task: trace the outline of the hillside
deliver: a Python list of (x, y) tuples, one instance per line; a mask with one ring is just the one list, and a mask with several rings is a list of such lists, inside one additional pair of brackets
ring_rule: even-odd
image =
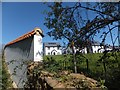
[[(41, 78), (44, 80), (45, 79), (47, 83), (51, 86), (58, 82), (58, 85), (68, 86), (77, 88), (78, 87), (90, 88), (91, 87), (100, 87), (104, 88), (104, 86), (107, 86), (108, 90), (110, 88), (119, 88), (120, 82), (120, 53), (118, 52), (113, 52), (109, 53), (104, 53), (86, 54), (80, 54), (76, 56), (77, 64), (77, 69), (78, 73), (76, 75), (74, 72), (74, 66), (73, 59), (73, 55), (68, 55), (44, 56), (43, 64), (38, 66), (38, 67), (32, 70), (36, 72), (31, 72), (30, 76), (28, 76), (28, 78), (30, 77), (30, 83), (31, 81), (33, 82), (32, 84), (40, 82)], [(6, 80), (6, 76), (10, 76), (9, 75), (4, 75), (3, 79)], [(3, 74), (7, 74), (7, 72), (3, 71), (5, 73)], [(39, 86), (41, 84), (35, 84)], [(29, 84), (29, 80), (27, 83)], [(55, 83), (52, 82), (55, 81)], [(30, 86), (25, 86), (28, 87)], [(41, 67), (42, 65), (42, 69)], [(8, 84), (8, 81), (7, 82)]]

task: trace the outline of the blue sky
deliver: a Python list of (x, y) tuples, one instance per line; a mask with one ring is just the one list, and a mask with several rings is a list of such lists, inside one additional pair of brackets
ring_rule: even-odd
[(0, 3), (0, 45), (2, 42), (2, 3)]
[[(7, 3), (9, 2), (5, 3), (6, 2), (2, 3), (2, 31), (3, 41), (2, 39), (3, 44), (5, 44), (9, 42), (26, 33), (32, 30), (36, 27), (40, 27), (43, 31), (45, 36), (43, 39), (43, 42), (53, 41), (52, 37), (49, 37), (46, 33), (49, 31), (44, 24), (44, 20), (45, 14), (43, 13), (47, 10), (49, 10), (49, 8), (47, 8), (46, 4), (41, 3), (43, 2), (37, 2), (39, 3), (35, 2), (36, 3), (30, 2), (26, 2), (26, 3), (20, 2), (14, 3), (16, 2), (12, 3), (12, 2)], [(55, 42), (62, 42), (59, 40), (57, 41)]]
[[(44, 13), (45, 11), (49, 11), (49, 9), (46, 4), (44, 4), (41, 2), (15, 2), (17, 3), (13, 2), (3, 2), (2, 5), (2, 43), (5, 44), (11, 41), (28, 32), (32, 30), (36, 27), (39, 27), (43, 30), (45, 37), (43, 38), (43, 42), (48, 42), (53, 41), (52, 37), (50, 37), (46, 34), (49, 30), (47, 28), (44, 24), (44, 19), (46, 15)], [(110, 38), (109, 34), (106, 41), (106, 42), (110, 44), (111, 44)], [(61, 42), (61, 44), (63, 44), (62, 42), (66, 40), (57, 40), (59, 41), (54, 41), (57, 42)], [(101, 41), (99, 37), (97, 35), (96, 39), (97, 41)], [(67, 3), (68, 5), (70, 4), (68, 3)], [(116, 30), (115, 32), (117, 32)]]

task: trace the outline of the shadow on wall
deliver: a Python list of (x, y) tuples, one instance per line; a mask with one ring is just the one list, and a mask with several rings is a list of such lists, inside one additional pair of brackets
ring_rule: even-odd
[(6, 47), (5, 50), (5, 58), (6, 62), (8, 65), (8, 66), (10, 73), (12, 76), (13, 81), (15, 82), (18, 87), (19, 88), (23, 88), (23, 85), (26, 80), (27, 80), (26, 76), (27, 62), (30, 62), (30, 60), (34, 60), (34, 55), (33, 57), (34, 53), (34, 49), (33, 44), (34, 46), (33, 37), (31, 37), (26, 39), (25, 39), (13, 44)]

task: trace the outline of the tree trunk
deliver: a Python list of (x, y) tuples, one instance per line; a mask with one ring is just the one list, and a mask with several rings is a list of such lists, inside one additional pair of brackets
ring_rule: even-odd
[[(120, 48), (120, 20), (117, 22), (119, 23), (118, 30), (118, 45)], [(120, 2), (117, 3), (119, 3), (118, 6), (118, 10), (120, 14)], [(120, 15), (119, 16), (120, 18)]]
[(106, 77), (106, 65), (104, 61), (103, 60), (103, 65), (105, 73), (105, 79)]
[(77, 64), (76, 60), (75, 53), (73, 54), (74, 60), (74, 68), (76, 74), (77, 72)]
[(77, 72), (77, 65), (75, 53), (74, 47), (72, 47), (73, 58), (74, 64), (74, 70), (76, 74)]
[(88, 59), (86, 59), (87, 71), (89, 71), (89, 64)]

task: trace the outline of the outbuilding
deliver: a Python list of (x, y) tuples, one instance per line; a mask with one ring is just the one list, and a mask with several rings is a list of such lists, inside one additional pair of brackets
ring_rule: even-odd
[(27, 79), (26, 76), (27, 67), (26, 62), (33, 61), (38, 62), (42, 62), (43, 58), (43, 46), (42, 39), (44, 35), (43, 36), (43, 31), (39, 28), (34, 28), (34, 30), (32, 30), (32, 31), (25, 34), (12, 41), (5, 45), (4, 52), (6, 63), (8, 64), (8, 68), (10, 73), (12, 76), (13, 81), (14, 81), (18, 88), (23, 88), (24, 82)]

